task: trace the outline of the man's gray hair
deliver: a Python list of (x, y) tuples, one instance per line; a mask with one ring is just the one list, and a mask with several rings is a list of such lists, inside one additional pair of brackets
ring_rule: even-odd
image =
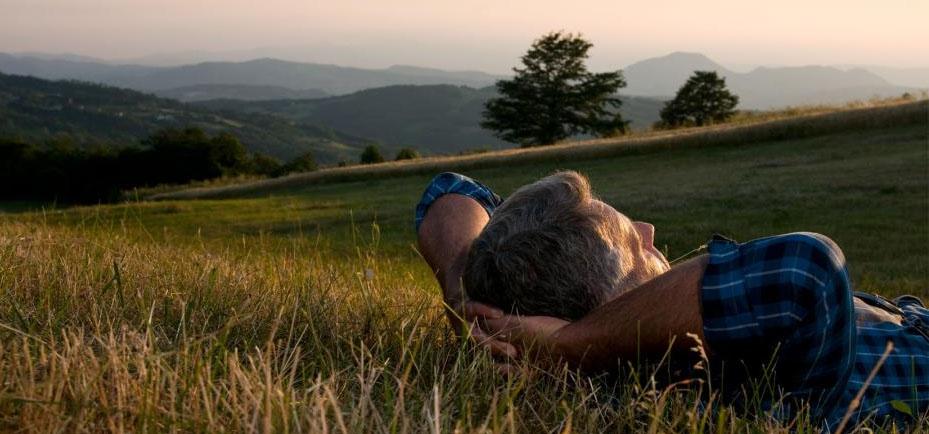
[(470, 248), (463, 280), (466, 292), (470, 299), (497, 306), (507, 311), (528, 315), (544, 315), (576, 321), (625, 286), (629, 269), (623, 266), (624, 249), (615, 241), (616, 223), (590, 205), (593, 198), (589, 183), (585, 177), (573, 171), (559, 172), (518, 189), (497, 208), (489, 222)]

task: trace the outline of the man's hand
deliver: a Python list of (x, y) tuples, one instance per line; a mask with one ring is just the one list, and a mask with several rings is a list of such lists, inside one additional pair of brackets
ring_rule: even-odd
[(529, 356), (532, 360), (546, 365), (563, 361), (568, 361), (570, 355), (565, 351), (567, 347), (560, 341), (562, 337), (560, 333), (570, 322), (555, 317), (537, 316), (501, 315), (495, 318), (484, 316), (483, 325), (489, 335), (501, 342), (505, 342), (514, 347), (520, 356)]
[(472, 340), (482, 347), (487, 349), (494, 357), (505, 362), (511, 359), (515, 359), (518, 355), (516, 347), (512, 344), (498, 337), (491, 334), (484, 330), (481, 324), (490, 321), (498, 321), (507, 317), (500, 309), (484, 304), (476, 302), (465, 302), (463, 309), (464, 313), (463, 317), (467, 321), (469, 329), (469, 335)]

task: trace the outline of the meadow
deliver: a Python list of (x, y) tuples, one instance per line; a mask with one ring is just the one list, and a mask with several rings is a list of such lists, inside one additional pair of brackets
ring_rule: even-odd
[[(416, 252), (411, 212), (436, 167), (375, 176), (354, 175), (323, 182), (277, 184), (271, 187), (225, 190), (221, 198), (173, 199), (65, 209), (28, 210), (20, 203), (0, 219), (0, 431), (37, 432), (561, 432), (816, 432), (803, 413), (793, 421), (778, 421), (759, 411), (757, 401), (733, 406), (717, 401), (712, 389), (659, 383), (661, 367), (630, 366), (616, 377), (588, 377), (564, 370), (544, 371), (524, 364), (521, 375), (504, 377), (495, 372), (488, 356), (455, 338), (444, 320), (438, 286)], [(460, 166), (461, 170), (505, 195), (524, 184), (563, 168), (585, 172), (599, 197), (632, 217), (656, 224), (656, 245), (672, 258), (687, 254), (717, 232), (739, 240), (792, 231), (817, 231), (832, 237), (845, 250), (856, 289), (890, 296), (907, 293), (929, 298), (929, 118), (817, 131), (791, 136), (769, 134), (767, 140), (702, 140), (698, 146), (655, 146), (620, 152)], [(913, 425), (929, 431), (925, 418)]]

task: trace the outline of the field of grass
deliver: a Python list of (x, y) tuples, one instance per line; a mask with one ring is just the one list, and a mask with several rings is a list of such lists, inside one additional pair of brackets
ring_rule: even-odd
[[(0, 215), (0, 431), (392, 432), (701, 432), (816, 431), (803, 418), (787, 423), (774, 421), (748, 402), (744, 408), (728, 407), (711, 398), (713, 390), (657, 385), (649, 368), (630, 369), (615, 378), (588, 378), (564, 371), (546, 372), (526, 366), (522, 375), (504, 378), (496, 374), (486, 356), (454, 340), (443, 319), (438, 286), (416, 253), (411, 211), (431, 174), (415, 170), (409, 175), (247, 190), (227, 199), (171, 200)], [(503, 194), (560, 168), (585, 172), (600, 197), (634, 218), (655, 223), (657, 244), (672, 258), (691, 251), (716, 231), (740, 240), (789, 231), (817, 231), (834, 238), (845, 251), (856, 289), (890, 295), (910, 293), (929, 298), (929, 128), (924, 122), (774, 140), (675, 147), (589, 159), (538, 160), (505, 167), (497, 165), (465, 171)]]
[(312, 172), (293, 174), (284, 177), (252, 181), (224, 183), (217, 186), (195, 186), (191, 188), (157, 189), (137, 192), (143, 197), (154, 199), (177, 199), (233, 197), (255, 192), (264, 192), (323, 183), (425, 174), (451, 170), (473, 170), (485, 168), (521, 166), (539, 163), (555, 163), (615, 157), (623, 155), (661, 151), (668, 148), (677, 148), (728, 145), (740, 145), (778, 139), (799, 139), (855, 130), (926, 124), (929, 113), (929, 100), (914, 101), (901, 99), (877, 100), (866, 105), (852, 104), (840, 107), (816, 106), (793, 108), (778, 111), (741, 115), (729, 123), (693, 128), (641, 132), (613, 137), (560, 143), (550, 146), (512, 149), (454, 156), (428, 157), (414, 160), (396, 161), (378, 164), (328, 168)]

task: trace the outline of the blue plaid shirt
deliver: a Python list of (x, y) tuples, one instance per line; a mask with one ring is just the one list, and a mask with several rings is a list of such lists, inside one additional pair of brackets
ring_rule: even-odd
[[(858, 298), (891, 312), (900, 322), (876, 320), (856, 307), (843, 253), (833, 241), (823, 235), (812, 233), (793, 233), (759, 239), (741, 244), (716, 235), (708, 244), (709, 261), (702, 280), (701, 303), (705, 335), (711, 358), (711, 369), (725, 370), (730, 384), (762, 375), (761, 370), (774, 360), (774, 380), (786, 397), (778, 414), (790, 417), (794, 398), (809, 403), (816, 418), (824, 420), (828, 428), (835, 428), (885, 350), (888, 340), (894, 343), (894, 349), (866, 390), (859, 408), (853, 413), (852, 423), (870, 420), (880, 423), (889, 417), (905, 423), (929, 410), (929, 312), (917, 297), (903, 296), (893, 304), (874, 296), (859, 293)], [(417, 230), (429, 206), (441, 195), (452, 193), (474, 198), (491, 215), (502, 199), (481, 183), (459, 174), (443, 173), (432, 179), (416, 208), (415, 223)]]
[(701, 297), (705, 334), (713, 362), (748, 367), (746, 374), (759, 374), (751, 369), (764, 367), (776, 350), (775, 381), (791, 397), (804, 399), (811, 404), (814, 415), (825, 420), (831, 428), (839, 423), (891, 340), (895, 347), (864, 394), (860, 407), (853, 415), (852, 422), (869, 418), (879, 423), (889, 416), (905, 423), (910, 416), (894, 408), (894, 403), (916, 415), (929, 410), (929, 341), (923, 327), (929, 323), (929, 312), (916, 297), (898, 299), (897, 306), (865, 294), (859, 295), (875, 304), (887, 304), (886, 310), (901, 317), (901, 324), (875, 318), (856, 308), (843, 253), (831, 239), (815, 233), (794, 233), (759, 239), (742, 244), (717, 236), (708, 244), (709, 260), (703, 279)]

